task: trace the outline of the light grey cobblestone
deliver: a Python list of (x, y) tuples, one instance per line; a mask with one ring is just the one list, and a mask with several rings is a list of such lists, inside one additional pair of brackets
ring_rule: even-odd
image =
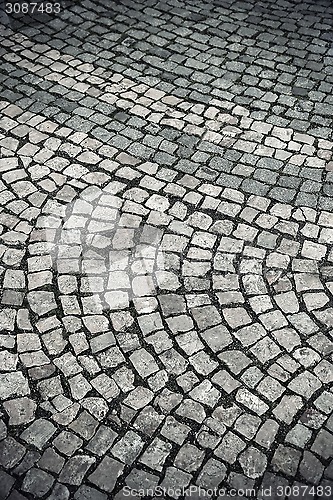
[(1, 19), (0, 132), (0, 498), (11, 500), (38, 498), (52, 500), (125, 498), (125, 488), (169, 488), (165, 498), (182, 498), (170, 489), (195, 485), (205, 488), (256, 488), (258, 498), (265, 500), (261, 487), (308, 486), (317, 488), (311, 498), (331, 498), (333, 485), (332, 369), (333, 287), (332, 65), (330, 31), (332, 8), (329, 2), (308, 0), (302, 4), (267, 1), (263, 6), (251, 1), (219, 3), (205, 2), (93, 2), (61, 5), (60, 12), (44, 19), (13, 14)]

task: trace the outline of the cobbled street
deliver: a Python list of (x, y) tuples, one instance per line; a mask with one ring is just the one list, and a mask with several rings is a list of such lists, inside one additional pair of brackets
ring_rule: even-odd
[(122, 500), (126, 498), (302, 500), (333, 499), (333, 163), (332, 159), (333, 77), (333, 5), (327, 0), (245, 0), (84, 0), (80, 2), (60, 1), (60, 12), (24, 14), (2, 12), (0, 30), (0, 431), (0, 500)]

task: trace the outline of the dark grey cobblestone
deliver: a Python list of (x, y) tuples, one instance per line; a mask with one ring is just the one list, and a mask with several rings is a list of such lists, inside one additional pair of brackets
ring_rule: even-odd
[(332, 6), (327, 0), (243, 2), (190, 0), (101, 2), (85, 0), (79, 3), (62, 2), (59, 14), (5, 15), (0, 7), (0, 413), (0, 498), (6, 500), (108, 500), (139, 497), (158, 498), (158, 487), (165, 488), (164, 498), (190, 498), (174, 488), (198, 488), (192, 498), (331, 499), (333, 488), (332, 354), (333, 350), (333, 200), (332, 117), (333, 111)]

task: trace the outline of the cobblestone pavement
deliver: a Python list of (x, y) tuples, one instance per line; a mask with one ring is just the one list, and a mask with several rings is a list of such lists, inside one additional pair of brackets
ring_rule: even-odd
[[(145, 0), (62, 2), (59, 15), (4, 18), (0, 29), (1, 57), (0, 130), (0, 278), (1, 282), (0, 335), (0, 499), (98, 500), (136, 498), (135, 490), (150, 490), (151, 498), (178, 498), (185, 496), (174, 489), (192, 487), (192, 498), (248, 498), (269, 499), (333, 498), (333, 393), (332, 389), (333, 315), (333, 173), (332, 150), (333, 82), (332, 7), (328, 1)], [(219, 488), (248, 490), (226, 495), (211, 490)]]

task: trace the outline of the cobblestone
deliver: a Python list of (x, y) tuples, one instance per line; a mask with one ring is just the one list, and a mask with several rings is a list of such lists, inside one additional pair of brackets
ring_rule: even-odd
[(333, 7), (323, 0), (302, 2), (214, 2), (139, 1), (116, 3), (85, 0), (77, 5), (60, 2), (60, 12), (50, 16), (0, 15), (1, 66), (0, 101), (0, 493), (1, 499), (102, 500), (124, 498), (126, 489), (170, 488), (165, 499), (182, 498), (170, 489), (198, 485), (212, 500), (226, 498), (207, 494), (210, 488), (255, 488), (263, 500), (262, 487), (319, 486), (312, 498), (332, 497), (332, 379), (333, 208), (332, 144), (332, 66), (330, 28)]

